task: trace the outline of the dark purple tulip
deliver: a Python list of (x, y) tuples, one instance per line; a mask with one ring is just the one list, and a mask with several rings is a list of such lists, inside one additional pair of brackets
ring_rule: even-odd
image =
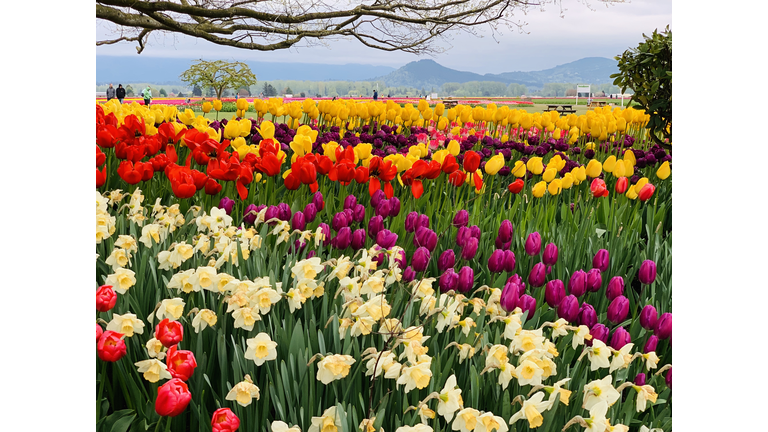
[(391, 217), (395, 217), (399, 215), (401, 208), (401, 203), (399, 199), (400, 198), (394, 197), (389, 200), (390, 206), (389, 216)]
[(292, 225), (292, 229), (303, 231), (304, 231), (306, 227), (306, 223), (304, 215), (302, 212), (296, 212), (293, 217), (291, 227)]
[(591, 329), (597, 322), (597, 315), (595, 310), (593, 306), (585, 302), (581, 306), (579, 312), (578, 319), (579, 325), (584, 325)]
[(655, 352), (659, 341), (658, 337), (654, 335), (651, 335), (646, 342), (643, 348), (643, 353)]
[(357, 200), (356, 196), (352, 195), (349, 195), (345, 198), (344, 203), (344, 209), (350, 209), (354, 208), (357, 204)]
[(319, 226), (325, 238), (323, 241), (323, 245), (326, 246), (330, 245), (331, 239), (331, 230), (329, 226), (325, 223), (320, 223)]
[(470, 292), (474, 283), (474, 272), (472, 268), (467, 266), (463, 266), (460, 270), (458, 274), (458, 282), (456, 287), (459, 292), (464, 293)]
[(416, 275), (416, 274), (414, 270), (411, 266), (408, 266), (404, 271), (402, 275), (402, 279), (401, 280), (406, 283), (408, 283), (414, 280)]
[(617, 297), (624, 294), (624, 290), (625, 284), (623, 278), (620, 276), (614, 276), (609, 282), (606, 291), (606, 295), (609, 301), (611, 301)]
[(643, 284), (650, 285), (655, 281), (657, 273), (656, 269), (656, 265), (654, 261), (650, 260), (645, 260), (641, 265), (638, 274), (639, 281)]
[[(576, 321), (579, 315), (579, 307), (578, 300), (574, 295), (569, 295), (562, 299), (557, 307), (557, 313), (559, 317), (564, 319), (570, 323)], [(563, 285), (562, 290), (563, 294), (565, 290)]]
[(505, 311), (510, 312), (516, 308), (520, 298), (520, 289), (518, 285), (514, 283), (507, 283), (504, 287), (501, 294), (500, 303), (501, 306)]
[(513, 283), (517, 285), (519, 290), (519, 297), (520, 297), (525, 294), (526, 286), (525, 282), (523, 280), (518, 274), (514, 274), (507, 279), (506, 283)]
[(303, 211), (305, 220), (308, 223), (312, 223), (315, 219), (317, 214), (317, 210), (316, 206), (312, 203), (308, 203)]
[(623, 346), (631, 342), (631, 336), (627, 330), (623, 327), (619, 327), (615, 329), (610, 341), (610, 346), (616, 350), (620, 350)]
[(376, 242), (381, 248), (388, 249), (392, 247), (396, 244), (398, 238), (397, 234), (393, 233), (386, 229), (383, 229), (377, 233), (376, 238)]
[(342, 249), (346, 249), (350, 245), (351, 239), (351, 229), (348, 227), (342, 227), (338, 232), (337, 236), (333, 240), (332, 244), (335, 248)]
[(315, 206), (317, 211), (321, 211), (323, 210), (325, 205), (322, 193), (319, 191), (313, 195), (312, 202)]
[(534, 256), (539, 254), (541, 249), (541, 237), (538, 232), (534, 232), (529, 234), (526, 240), (525, 245), (525, 252), (530, 256)]
[(347, 222), (348, 224), (352, 224), (354, 220), (354, 213), (353, 209), (346, 209), (341, 212), (346, 216)]
[(593, 259), (593, 268), (599, 269), (601, 272), (605, 272), (608, 268), (609, 264), (609, 254), (608, 250), (604, 249), (600, 249), (595, 255)]
[(498, 237), (502, 243), (506, 243), (511, 241), (514, 230), (512, 224), (509, 220), (506, 219), (502, 221), (498, 231)]
[(504, 271), (510, 273), (514, 272), (516, 261), (514, 253), (510, 250), (504, 250)]
[(354, 206), (352, 213), (352, 219), (354, 222), (361, 223), (363, 222), (365, 218), (366, 212), (365, 206), (362, 205), (362, 204), (358, 204)]
[(406, 268), (407, 264), (407, 262), (406, 255), (404, 250), (400, 249), (396, 254), (393, 254), (393, 258), (392, 258), (396, 264), (400, 269), (402, 269)]
[(463, 209), (458, 211), (453, 220), (452, 225), (456, 227), (465, 227), (468, 225), (469, 219), (468, 211)]
[(533, 287), (536, 288), (543, 286), (546, 282), (546, 266), (542, 263), (536, 263), (531, 270), (528, 279), (529, 284)]
[(596, 292), (600, 290), (602, 283), (602, 278), (601, 271), (596, 268), (592, 268), (587, 274), (587, 290), (591, 292)]
[(608, 320), (615, 324), (622, 322), (627, 316), (629, 311), (629, 302), (627, 298), (622, 295), (612, 300), (608, 308), (607, 314)]
[(646, 377), (645, 373), (638, 373), (635, 378), (634, 380), (634, 384), (638, 386), (642, 386), (646, 384)]
[(285, 203), (280, 203), (277, 207), (278, 211), (278, 215), (277, 217), (283, 221), (287, 221), (286, 222), (290, 221), (292, 216), (292, 212), (289, 205)]
[(557, 246), (553, 243), (548, 243), (545, 247), (543, 252), (542, 261), (548, 266), (552, 266), (557, 262), (558, 256), (558, 250)]
[(428, 229), (430, 226), (430, 221), (428, 216), (424, 214), (420, 214), (422, 215), (419, 215), (418, 220), (414, 222), (414, 231), (417, 232), (419, 227), (423, 227)]
[(468, 227), (460, 227), (457, 233), (456, 242), (459, 247), (464, 247), (466, 243), (466, 241), (470, 238), (472, 238), (471, 231)]
[(664, 313), (658, 320), (654, 333), (660, 339), (667, 339), (671, 337), (672, 333), (672, 313)]
[(596, 323), (590, 330), (590, 334), (592, 337), (591, 341), (586, 341), (588, 346), (592, 346), (592, 341), (598, 339), (607, 344), (610, 331), (606, 326), (600, 323)]
[(348, 221), (345, 212), (340, 212), (333, 215), (331, 226), (334, 231), (339, 232), (341, 228), (348, 226)]
[(409, 213), (406, 217), (405, 222), (405, 231), (411, 233), (415, 231), (415, 224), (418, 219), (418, 213), (414, 211)]
[(351, 243), (352, 249), (358, 250), (364, 248), (365, 244), (365, 238), (366, 234), (365, 230), (361, 228), (354, 231), (352, 235)]
[(377, 208), (380, 201), (387, 198), (384, 192), (380, 189), (377, 189), (371, 197), (371, 204), (373, 208)]
[(383, 229), (383, 218), (380, 216), (374, 216), (369, 220), (368, 227), (368, 235), (373, 239), (375, 239), (377, 234)]
[(566, 296), (566, 294), (563, 282), (560, 280), (555, 279), (550, 281), (546, 284), (545, 291), (545, 300), (548, 305), (552, 308), (557, 308), (560, 303)]
[(443, 272), (449, 268), (453, 268), (455, 264), (455, 254), (452, 249), (448, 249), (441, 254), (438, 259), (438, 271)]
[(479, 243), (478, 239), (473, 237), (469, 237), (466, 241), (462, 249), (461, 254), (462, 259), (467, 260), (472, 260), (476, 255)]
[(459, 276), (452, 267), (442, 274), (442, 275), (439, 279), (439, 285), (441, 292), (447, 292), (451, 290), (455, 290), (458, 283)]
[(469, 227), (471, 236), (478, 239), (478, 241), (481, 237), (481, 232), (480, 228), (476, 225), (474, 225)]
[(384, 218), (388, 217), (390, 214), (390, 210), (391, 208), (389, 200), (385, 199), (381, 199), (376, 207), (376, 214), (383, 217)]
[(313, 257), (317, 254), (316, 253), (314, 250), (310, 250), (308, 253), (306, 258), (308, 259)]
[(231, 213), (234, 207), (235, 203), (235, 201), (225, 196), (221, 199), (217, 208), (224, 209), (227, 215), (231, 215)]
[(252, 224), (255, 222), (258, 212), (266, 206), (262, 205), (257, 207), (255, 204), (251, 204), (246, 207), (244, 211), (243, 222), (247, 224)]
[(578, 297), (582, 296), (587, 290), (587, 273), (582, 270), (578, 270), (574, 272), (569, 281), (569, 293)]
[(516, 307), (520, 307), (523, 312), (528, 312), (527, 318), (529, 319), (532, 318), (535, 313), (536, 307), (536, 299), (531, 296), (527, 294), (520, 297)]
[(274, 218), (278, 218), (278, 210), (277, 206), (269, 206), (266, 211), (265, 214), (265, 221), (269, 221), (269, 220)]
[(488, 269), (493, 273), (500, 273), (504, 271), (504, 251), (497, 249), (492, 252), (492, 253), (488, 260)]
[(416, 272), (422, 272), (426, 269), (430, 259), (430, 254), (429, 250), (424, 247), (419, 247), (415, 252), (411, 260), (413, 268)]
[(670, 368), (665, 376), (665, 384), (666, 384), (668, 388), (672, 389), (672, 368)]
[(655, 307), (649, 304), (645, 306), (642, 310), (640, 314), (640, 323), (643, 328), (650, 331), (655, 329), (658, 321), (658, 313)]
[(414, 238), (414, 245), (418, 247), (423, 246), (430, 250), (430, 252), (433, 252), (436, 246), (437, 242), (437, 234), (433, 231), (431, 229), (420, 226), (416, 231)]

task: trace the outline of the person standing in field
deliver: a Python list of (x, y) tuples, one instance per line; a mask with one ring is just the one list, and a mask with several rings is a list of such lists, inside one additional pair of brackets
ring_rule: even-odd
[(377, 90), (373, 90), (373, 100), (376, 101), (378, 100), (378, 94)]
[(122, 84), (119, 84), (117, 90), (116, 88), (115, 94), (120, 103), (122, 104), (125, 97), (126, 93), (125, 89), (122, 86)]
[(107, 87), (106, 93), (107, 101), (111, 100), (111, 99), (115, 98), (115, 89), (114, 89), (112, 84), (110, 83), (108, 89)]
[(150, 86), (148, 86), (142, 91), (142, 95), (144, 99), (145, 106), (149, 106), (152, 98), (152, 95)]

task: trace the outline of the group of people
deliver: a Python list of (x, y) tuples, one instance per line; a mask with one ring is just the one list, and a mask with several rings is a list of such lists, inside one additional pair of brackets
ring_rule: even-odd
[[(117, 98), (121, 104), (126, 96), (126, 91), (122, 84), (118, 84), (118, 88), (114, 88), (112, 83), (110, 83), (106, 91), (107, 102), (112, 99)], [(141, 94), (144, 99), (145, 105), (149, 106), (152, 98), (152, 92), (150, 86), (147, 86), (142, 90)]]

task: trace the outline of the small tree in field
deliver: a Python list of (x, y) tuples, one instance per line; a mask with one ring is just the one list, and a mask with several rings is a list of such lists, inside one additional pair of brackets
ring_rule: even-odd
[(167, 97), (168, 95), (165, 89), (163, 88), (161, 88), (159, 92), (159, 95), (162, 97)]
[(257, 80), (255, 76), (247, 65), (241, 62), (226, 62), (221, 60), (213, 61), (197, 60), (197, 62), (179, 76), (181, 80), (189, 85), (195, 86), (206, 87), (212, 89), (217, 99), (222, 99), (224, 88), (238, 88), (255, 84)]

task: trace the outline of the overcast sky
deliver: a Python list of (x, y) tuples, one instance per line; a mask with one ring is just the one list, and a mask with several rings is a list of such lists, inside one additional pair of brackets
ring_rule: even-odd
[[(443, 65), (454, 69), (479, 73), (493, 73), (542, 70), (587, 57), (613, 57), (641, 42), (643, 33), (649, 34), (655, 29), (662, 29), (668, 25), (672, 28), (672, 0), (633, 0), (608, 6), (602, 2), (590, 1), (590, 8), (575, 0), (563, 0), (564, 18), (560, 18), (560, 7), (549, 5), (544, 12), (536, 9), (526, 15), (518, 14), (516, 19), (527, 23), (524, 33), (506, 30), (494, 40), (489, 31), (484, 31), (486, 37), (478, 38), (462, 33), (455, 34), (450, 41), (441, 45), (448, 49), (443, 53), (431, 58)], [(218, 46), (202, 40), (185, 36), (151, 37), (150, 44), (140, 56), (217, 59), (232, 60), (339, 64), (354, 63), (391, 66), (396, 68), (420, 58), (412, 54), (397, 52), (384, 52), (366, 47), (355, 41), (331, 41), (328, 48), (316, 46), (272, 52), (249, 51), (235, 48)], [(96, 55), (136, 55), (135, 42), (96, 47)], [(96, 40), (110, 38), (111, 23), (96, 21)]]

